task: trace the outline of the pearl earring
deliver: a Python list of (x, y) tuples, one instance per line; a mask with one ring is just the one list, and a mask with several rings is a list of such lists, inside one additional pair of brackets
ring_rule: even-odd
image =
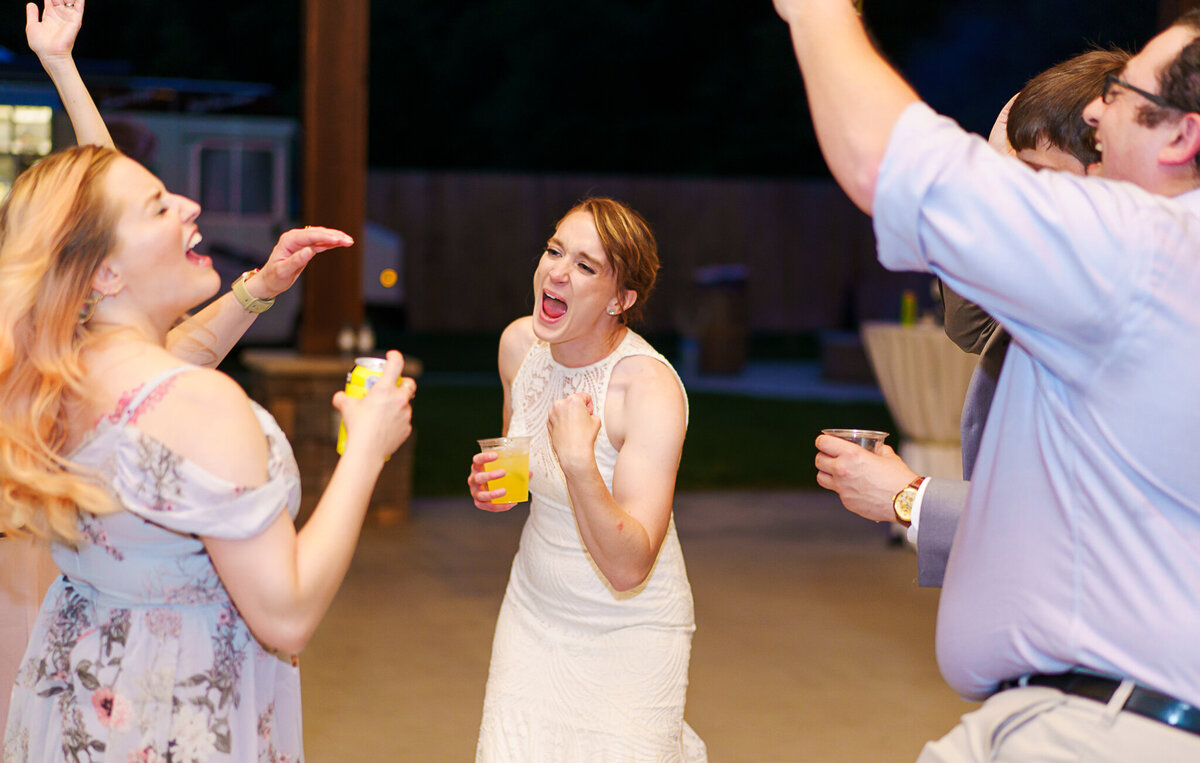
[(615, 316), (619, 313), (614, 309), (610, 309), (606, 313), (611, 316)]

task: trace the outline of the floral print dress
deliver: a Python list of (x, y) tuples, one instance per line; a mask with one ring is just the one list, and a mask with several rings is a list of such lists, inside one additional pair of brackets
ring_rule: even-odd
[(269, 444), (268, 481), (252, 489), (219, 479), (136, 428), (137, 415), (164, 395), (175, 375), (193, 368), (185, 365), (160, 375), (140, 388), (71, 455), (72, 460), (101, 474), (124, 509), (111, 515), (81, 517), (79, 548), (56, 545), (52, 554), (63, 575), (50, 587), (15, 682), (1, 758), (3, 762), (46, 761), (145, 763), (190, 763), (194, 761), (301, 761), (302, 739), (299, 673), (292, 656), (273, 652), (256, 641), (224, 588), (198, 536), (245, 538), (259, 534), (285, 509), (294, 518), (300, 502), (299, 474), (287, 440), (269, 414), (253, 405)]

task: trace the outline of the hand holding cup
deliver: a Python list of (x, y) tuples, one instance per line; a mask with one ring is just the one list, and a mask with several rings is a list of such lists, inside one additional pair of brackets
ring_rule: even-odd
[[(876, 521), (894, 521), (895, 517), (892, 505), (893, 496), (917, 476), (890, 447), (882, 442), (887, 433), (873, 432), (855, 439), (830, 434), (836, 431), (850, 432), (863, 430), (827, 430), (815, 440), (818, 451), (814, 463), (818, 471), (817, 482), (822, 487), (836, 492), (846, 508), (862, 517)], [(863, 447), (864, 442), (870, 449)]]
[(530, 437), (502, 437), (478, 440), (481, 451), (473, 457), (468, 482), (468, 487), (477, 508), (494, 512), (511, 510), (517, 503), (529, 500), (529, 449)]

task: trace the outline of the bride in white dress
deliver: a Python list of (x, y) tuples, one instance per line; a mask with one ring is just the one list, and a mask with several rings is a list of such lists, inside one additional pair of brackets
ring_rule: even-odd
[[(534, 314), (516, 320), (502, 333), (498, 366), (504, 387), (504, 434), (532, 437), (530, 460), (532, 502), (497, 623), (476, 760), (491, 761), (705, 761), (705, 745), (683, 719), (694, 617), (692, 596), (672, 516), (674, 486), (687, 424), (687, 401), (681, 382), (669, 363), (627, 325), (645, 303), (658, 271), (657, 246), (647, 224), (637, 212), (611, 199), (595, 198), (579, 203), (559, 222), (534, 272)], [(504, 470), (487, 471), (495, 453), (476, 454), (468, 482), (476, 507), (489, 511), (510, 510), (515, 504), (493, 504), (505, 491), (486, 489)]]

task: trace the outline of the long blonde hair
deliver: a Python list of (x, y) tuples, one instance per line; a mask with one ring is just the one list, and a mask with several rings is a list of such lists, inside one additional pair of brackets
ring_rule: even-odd
[(71, 148), (47, 157), (18, 177), (0, 208), (0, 531), (15, 535), (30, 534), (65, 542), (77, 540), (79, 512), (108, 513), (117, 508), (106, 488), (71, 464), (64, 452), (68, 437), (66, 407), (71, 396), (82, 397), (84, 373), (80, 356), (91, 335), (79, 314), (91, 290), (91, 279), (115, 243), (116, 210), (106, 200), (104, 181), (108, 169), (121, 155), (113, 149), (88, 146)]

